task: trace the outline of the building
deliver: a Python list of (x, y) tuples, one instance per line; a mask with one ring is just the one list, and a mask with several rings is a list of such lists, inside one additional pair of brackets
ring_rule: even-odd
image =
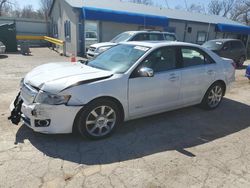
[(50, 15), (52, 32), (52, 36), (65, 41), (67, 54), (72, 54), (85, 55), (85, 32), (92, 32), (97, 33), (98, 42), (103, 42), (108, 41), (121, 32), (131, 30), (142, 30), (147, 29), (174, 32), (176, 33), (178, 40), (188, 42), (200, 44), (204, 43), (207, 40), (218, 38), (234, 38), (241, 39), (247, 46), (248, 42), (248, 37), (250, 34), (250, 27), (223, 17), (212, 15), (208, 15), (188, 12), (180, 10), (175, 10), (144, 5), (125, 2), (118, 0), (54, 0), (50, 11)]

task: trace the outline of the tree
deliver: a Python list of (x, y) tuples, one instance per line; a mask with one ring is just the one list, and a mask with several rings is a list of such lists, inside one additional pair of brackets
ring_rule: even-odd
[(230, 16), (229, 14), (231, 11), (235, 3), (235, 0), (213, 0), (209, 3), (208, 8), (208, 12), (211, 14), (218, 15), (222, 15), (220, 16), (226, 17)]
[(7, 15), (10, 13), (13, 7), (14, 3), (12, 0), (0, 0), (0, 16)]
[(188, 8), (188, 11), (192, 12), (201, 13), (206, 13), (206, 12), (205, 8), (200, 5), (195, 4), (191, 4)]
[(241, 0), (237, 2), (234, 7), (231, 11), (230, 14), (231, 12), (231, 19), (235, 20), (236, 21), (241, 22), (247, 25), (250, 25), (250, 0)]
[(41, 9), (38, 11), (44, 15), (45, 20), (48, 20), (48, 15), (53, 2), (53, 0), (40, 0)]
[(223, 12), (223, 16), (222, 14), (223, 17), (227, 17), (234, 5), (235, 1), (236, 0), (223, 0), (222, 3), (224, 11)]
[(209, 3), (208, 8), (210, 10), (208, 10), (210, 14), (219, 15), (220, 15), (221, 11), (223, 10), (223, 6), (221, 2), (222, 1), (213, 0)]

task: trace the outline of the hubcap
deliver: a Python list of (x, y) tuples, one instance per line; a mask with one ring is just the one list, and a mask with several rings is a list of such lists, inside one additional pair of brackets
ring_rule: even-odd
[(91, 134), (93, 136), (102, 136), (106, 135), (111, 132), (116, 122), (116, 114), (114, 110), (111, 107), (107, 106), (99, 106), (90, 112), (86, 120), (86, 129), (90, 135)]
[(220, 86), (216, 86), (212, 89), (211, 90), (208, 96), (208, 105), (212, 108), (216, 107), (220, 102), (222, 100), (223, 92), (222, 88)]

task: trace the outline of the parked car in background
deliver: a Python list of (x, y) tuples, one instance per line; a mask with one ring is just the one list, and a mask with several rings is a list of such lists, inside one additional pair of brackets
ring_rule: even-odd
[(109, 42), (98, 43), (90, 46), (90, 47), (87, 52), (87, 58), (90, 59), (96, 56), (110, 48), (116, 45), (121, 42), (134, 41), (177, 41), (176, 35), (174, 33), (155, 31), (128, 31), (120, 34), (113, 39)]
[(93, 31), (86, 31), (85, 36), (85, 45), (87, 50), (91, 45), (92, 45), (97, 43), (98, 41), (98, 39), (97, 32)]
[(238, 67), (241, 67), (244, 63), (247, 57), (247, 50), (245, 46), (241, 40), (233, 39), (215, 39), (217, 40), (212, 40), (208, 41), (202, 45), (202, 46), (211, 50), (218, 54), (218, 55), (222, 57), (227, 58), (234, 60), (234, 61)]
[(6, 50), (6, 46), (0, 41), (0, 54), (4, 54)]
[(246, 76), (250, 81), (250, 65), (248, 65), (246, 71)]
[(14, 103), (15, 107), (10, 118), (14, 123), (18, 123), (18, 119), (21, 115), (25, 124), (35, 131), (49, 134), (62, 133), (70, 133), (74, 130), (78, 131), (82, 136), (86, 136), (90, 138), (97, 139), (103, 138), (110, 135), (122, 122), (146, 116), (180, 108), (192, 105), (200, 104), (206, 109), (214, 109), (219, 106), (228, 87), (235, 80), (235, 69), (231, 64), (233, 60), (223, 59), (210, 51), (200, 46), (192, 44), (176, 42), (126, 42), (117, 45), (104, 52), (91, 61), (87, 61), (86, 64), (77, 63), (73, 64), (69, 63), (53, 63), (42, 65), (29, 72), (21, 82), (21, 91)]

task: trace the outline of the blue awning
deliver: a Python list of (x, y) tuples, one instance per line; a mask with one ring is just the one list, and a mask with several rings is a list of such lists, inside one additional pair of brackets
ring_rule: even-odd
[(241, 34), (250, 35), (250, 27), (248, 26), (241, 25), (237, 25), (225, 24), (220, 23), (216, 25), (216, 31), (224, 32), (228, 32)]
[(167, 27), (168, 25), (168, 18), (164, 16), (158, 16), (146, 14), (133, 13), (129, 12), (121, 11), (117, 11), (113, 10), (96, 8), (90, 7), (84, 7), (83, 6), (82, 11), (81, 19), (92, 20), (108, 21), (122, 23), (135, 24), (149, 26), (158, 26)]

